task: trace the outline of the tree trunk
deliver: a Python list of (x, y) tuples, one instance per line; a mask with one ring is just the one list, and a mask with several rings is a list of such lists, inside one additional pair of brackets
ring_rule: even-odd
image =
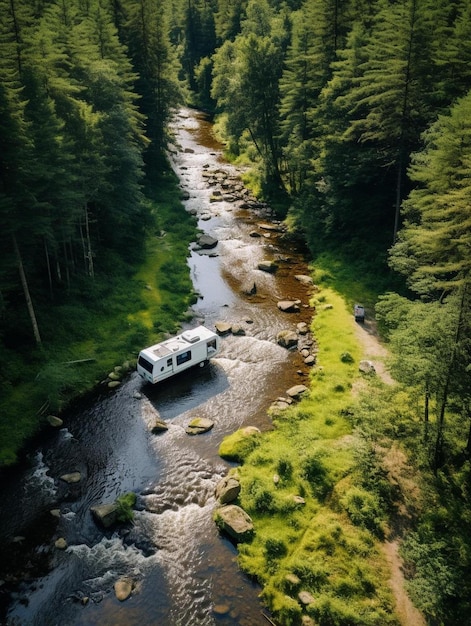
[(93, 256), (91, 244), (89, 224), (88, 207), (89, 206), (85, 205), (85, 225), (86, 233), (87, 249), (88, 271), (90, 277), (94, 278), (94, 273)]
[(30, 294), (26, 276), (20, 252), (15, 235), (12, 236), (15, 255), (17, 260), (20, 277), (32, 326), (35, 340), (38, 346), (42, 345), (40, 334), (31, 297)]

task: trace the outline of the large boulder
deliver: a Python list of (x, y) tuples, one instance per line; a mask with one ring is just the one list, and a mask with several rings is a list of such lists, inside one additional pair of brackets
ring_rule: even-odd
[(105, 528), (109, 528), (118, 522), (118, 518), (120, 510), (119, 504), (115, 503), (98, 505), (91, 507), (91, 511), (95, 520)]
[(295, 347), (298, 343), (298, 336), (296, 332), (292, 330), (286, 329), (288, 330), (283, 330), (278, 332), (276, 339), (277, 343), (281, 346), (288, 349)]
[(231, 476), (226, 476), (219, 481), (216, 486), (215, 491), (215, 495), (218, 500), (221, 504), (226, 504), (235, 500), (238, 496), (240, 492), (241, 486), (239, 481), (235, 477)]
[(215, 520), (218, 527), (236, 541), (241, 542), (249, 540), (252, 538), (254, 532), (254, 528), (252, 520), (248, 514), (239, 506), (229, 504), (217, 509), (215, 513)]

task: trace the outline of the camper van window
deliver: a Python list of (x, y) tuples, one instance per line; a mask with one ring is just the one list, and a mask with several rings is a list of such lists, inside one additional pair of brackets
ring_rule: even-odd
[(138, 362), (141, 367), (147, 371), (147, 372), (152, 373), (153, 367), (153, 365), (147, 361), (144, 357), (140, 356)]
[(172, 360), (171, 358), (167, 360), (167, 365), (169, 368), (172, 364)]
[(185, 352), (185, 353), (177, 355), (176, 360), (177, 365), (180, 365), (186, 362), (191, 360), (191, 351), (190, 351)]
[(215, 351), (216, 351), (216, 339), (214, 339), (212, 340), (207, 342), (207, 346), (208, 352)]

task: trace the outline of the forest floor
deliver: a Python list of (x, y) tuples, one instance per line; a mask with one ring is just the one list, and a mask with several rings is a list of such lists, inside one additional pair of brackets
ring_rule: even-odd
[[(399, 554), (401, 537), (395, 528), (381, 546), (391, 572), (390, 585), (395, 601), (397, 614), (402, 626), (426, 626), (426, 622), (422, 614), (413, 604), (406, 591), (402, 560)], [(388, 350), (380, 341), (375, 322), (366, 318), (364, 324), (356, 324), (356, 334), (362, 349), (362, 358), (369, 360), (373, 363), (377, 374), (385, 384), (393, 384), (394, 382), (386, 367), (385, 361), (388, 355)], [(407, 462), (405, 455), (398, 453), (397, 448), (394, 454), (388, 454), (388, 470), (395, 475), (404, 475), (404, 466)], [(396, 467), (389, 467), (391, 461)], [(358, 392), (360, 388), (356, 388), (353, 392)], [(410, 484), (411, 489), (415, 487)], [(400, 522), (396, 526), (400, 526)]]

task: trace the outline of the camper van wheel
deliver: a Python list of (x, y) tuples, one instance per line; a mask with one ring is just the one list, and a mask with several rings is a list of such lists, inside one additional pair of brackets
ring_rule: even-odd
[(201, 362), (200, 361), (199, 366), (202, 368), (208, 365), (210, 361), (206, 360)]

